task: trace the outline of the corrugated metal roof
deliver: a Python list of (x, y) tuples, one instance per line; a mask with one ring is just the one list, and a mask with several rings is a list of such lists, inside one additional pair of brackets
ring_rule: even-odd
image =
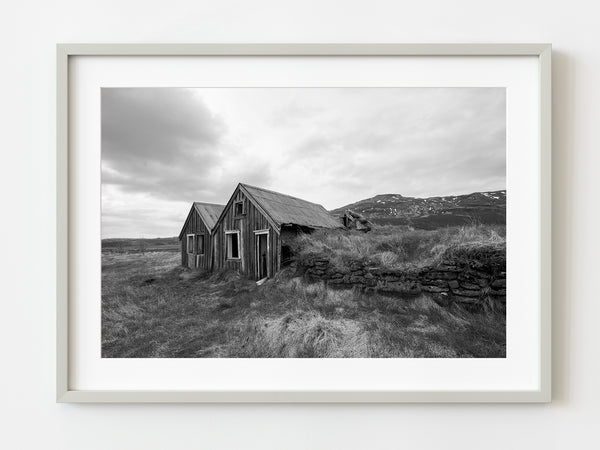
[(292, 224), (316, 228), (342, 228), (341, 222), (330, 214), (323, 206), (294, 197), (268, 190), (244, 184), (240, 184), (259, 205), (264, 209), (274, 222), (279, 226), (287, 224)]
[(196, 210), (204, 222), (209, 231), (211, 232), (215, 225), (225, 206), (225, 205), (212, 204), (208, 203), (198, 202), (194, 202), (194, 206)]

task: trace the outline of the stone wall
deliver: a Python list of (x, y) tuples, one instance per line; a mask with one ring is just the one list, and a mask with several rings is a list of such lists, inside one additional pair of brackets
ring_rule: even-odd
[(505, 307), (506, 297), (506, 271), (505, 248), (490, 245), (474, 247), (465, 246), (448, 250), (438, 264), (412, 269), (398, 269), (375, 267), (367, 261), (353, 261), (342, 267), (331, 262), (328, 256), (320, 254), (305, 255), (298, 263), (298, 270), (310, 281), (324, 280), (332, 287), (348, 288), (356, 287), (369, 291), (401, 296), (414, 296), (427, 292), (439, 304), (448, 306), (455, 301), (471, 309), (479, 309), (484, 306)]

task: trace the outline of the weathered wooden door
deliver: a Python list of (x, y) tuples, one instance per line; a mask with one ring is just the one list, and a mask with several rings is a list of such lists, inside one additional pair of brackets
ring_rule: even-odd
[(256, 259), (255, 266), (257, 269), (257, 279), (260, 280), (264, 278), (268, 277), (268, 264), (269, 260), (268, 243), (268, 233), (261, 233), (255, 235), (256, 239)]
[(196, 256), (194, 252), (195, 240), (194, 234), (187, 234), (186, 250), (187, 254), (187, 264), (188, 268), (193, 269), (195, 268), (196, 264)]

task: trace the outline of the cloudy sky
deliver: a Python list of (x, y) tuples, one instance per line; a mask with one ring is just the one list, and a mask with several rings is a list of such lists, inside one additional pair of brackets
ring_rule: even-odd
[(505, 189), (506, 153), (505, 88), (103, 88), (102, 96), (102, 237), (162, 237), (178, 235), (193, 200), (225, 204), (238, 182), (264, 187), (321, 204), (330, 210), (378, 194), (392, 193), (422, 197)]

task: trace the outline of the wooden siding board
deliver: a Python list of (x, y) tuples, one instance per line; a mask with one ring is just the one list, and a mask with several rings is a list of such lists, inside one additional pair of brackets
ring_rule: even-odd
[(180, 240), (181, 244), (181, 262), (182, 266), (187, 266), (187, 253), (185, 250), (186, 243), (186, 239), (184, 238)]

